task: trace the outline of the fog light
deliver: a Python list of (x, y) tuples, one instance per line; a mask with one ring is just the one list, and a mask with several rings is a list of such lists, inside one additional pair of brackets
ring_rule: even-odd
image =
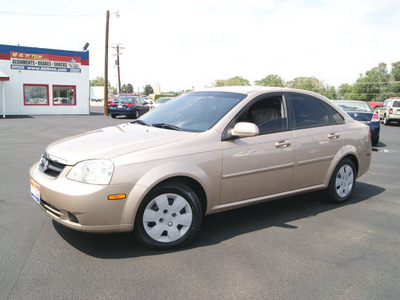
[(68, 216), (70, 221), (75, 223), (79, 223), (78, 219), (76, 217), (73, 213), (69, 212), (68, 211)]

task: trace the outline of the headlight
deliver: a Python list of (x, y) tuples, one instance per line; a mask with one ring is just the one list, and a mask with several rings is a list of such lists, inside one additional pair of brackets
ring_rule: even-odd
[(114, 166), (112, 162), (108, 160), (88, 160), (79, 163), (74, 166), (70, 171), (67, 176), (68, 179), (92, 184), (109, 184), (114, 170)]

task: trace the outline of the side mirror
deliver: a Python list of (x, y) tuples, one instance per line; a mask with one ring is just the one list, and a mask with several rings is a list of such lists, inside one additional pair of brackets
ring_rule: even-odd
[(231, 132), (231, 135), (237, 137), (241, 138), (244, 137), (248, 137), (257, 136), (259, 133), (259, 128), (253, 123), (245, 122), (241, 122), (236, 124)]

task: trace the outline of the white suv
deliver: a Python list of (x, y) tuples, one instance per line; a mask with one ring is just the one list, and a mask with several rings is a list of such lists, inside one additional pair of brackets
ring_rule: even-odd
[(385, 100), (382, 106), (379, 110), (379, 114), (380, 120), (383, 120), (384, 125), (388, 125), (391, 121), (396, 121), (399, 125), (400, 123), (400, 98), (399, 98), (392, 97), (386, 100)]

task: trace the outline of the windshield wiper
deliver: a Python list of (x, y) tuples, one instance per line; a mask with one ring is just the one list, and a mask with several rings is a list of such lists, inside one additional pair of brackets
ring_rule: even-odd
[(164, 123), (154, 123), (156, 124), (152, 124), (151, 126), (161, 128), (170, 129), (179, 131), (183, 130), (177, 126)]
[(134, 120), (136, 121), (132, 121), (131, 123), (136, 124), (144, 125), (147, 126), (151, 126), (145, 122), (141, 120)]

